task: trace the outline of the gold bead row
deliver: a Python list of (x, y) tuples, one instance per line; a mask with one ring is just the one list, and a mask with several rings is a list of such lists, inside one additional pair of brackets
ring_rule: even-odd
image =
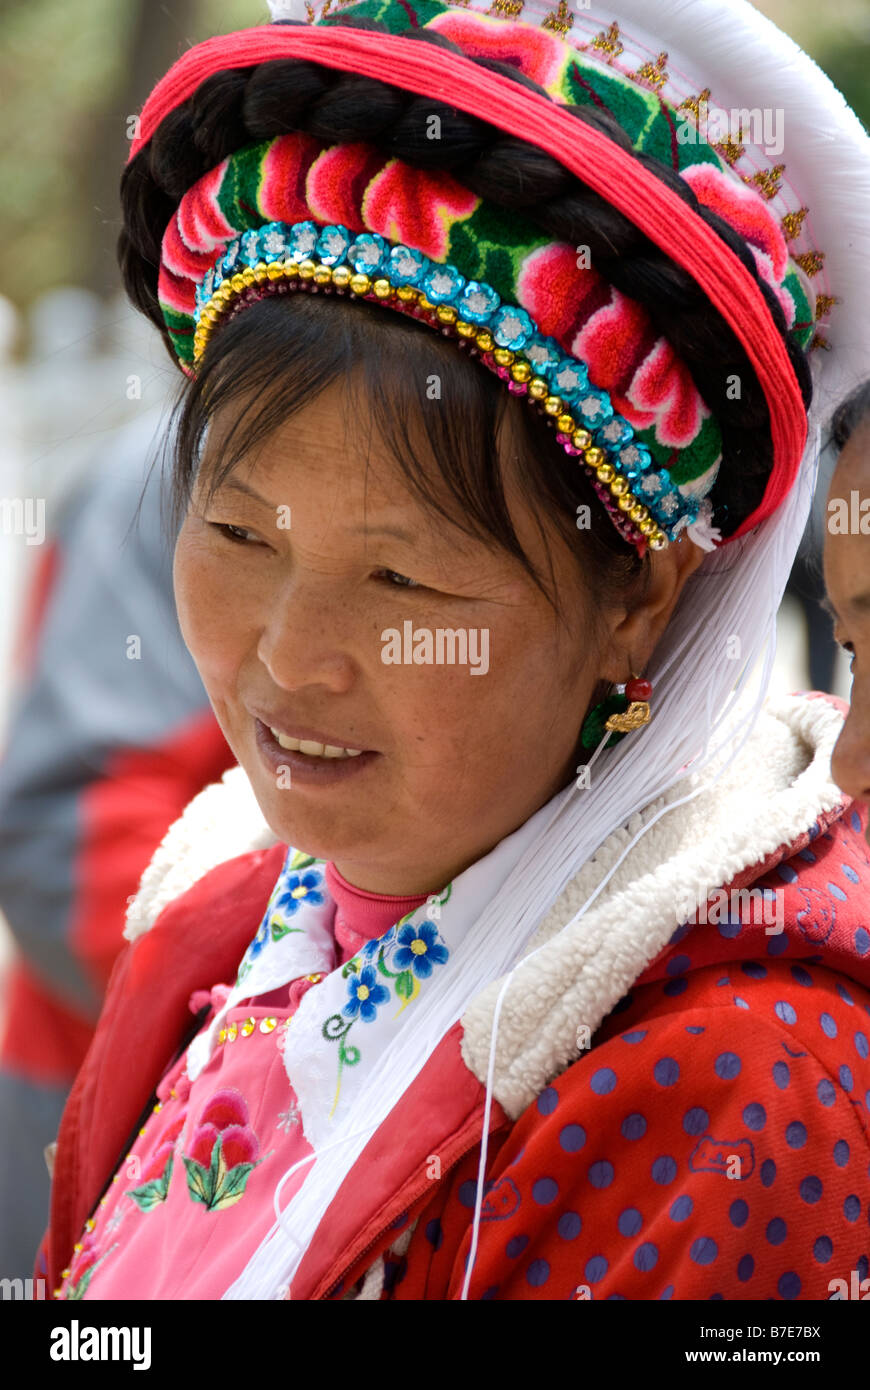
[(213, 330), (233, 299), (250, 287), (279, 279), (296, 279), (348, 289), (355, 295), (364, 296), (372, 292), (380, 301), (395, 297), (404, 304), (414, 303), (425, 312), (432, 312), (439, 323), (453, 327), (460, 338), (473, 339), (480, 352), (491, 353), (497, 365), (509, 368), (512, 381), (527, 384), (528, 395), (541, 403), (546, 414), (553, 418), (560, 432), (569, 436), (586, 465), (610, 492), (619, 509), (647, 541), (651, 549), (663, 549), (669, 542), (649, 510), (631, 490), (629, 480), (608, 461), (604, 450), (592, 445), (592, 433), (578, 425), (559, 396), (551, 394), (548, 381), (534, 373), (532, 365), (521, 354), (510, 349), (497, 347), (490, 331), (462, 319), (453, 305), (435, 305), (415, 286), (394, 287), (384, 276), (374, 279), (345, 265), (333, 267), (308, 259), (298, 263), (291, 261), (261, 262), (224, 279), (203, 308), (194, 334), (194, 362), (199, 363)]

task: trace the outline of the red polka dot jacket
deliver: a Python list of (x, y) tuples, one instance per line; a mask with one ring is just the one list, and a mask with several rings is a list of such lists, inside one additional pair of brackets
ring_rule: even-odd
[[(870, 1285), (870, 872), (865, 807), (843, 797), (830, 779), (830, 754), (842, 723), (843, 706), (823, 696), (788, 696), (769, 706), (744, 750), (715, 787), (665, 814), (642, 837), (581, 921), (562, 931), (657, 803), (605, 842), (544, 917), (533, 944), (545, 946), (505, 997), (499, 1028), (483, 1205), (469, 1299), (624, 1299), (825, 1300)], [(36, 1269), (54, 1282), (189, 1025), (190, 993), (231, 976), (257, 925), (285, 854), (241, 795), (238, 768), (195, 800), (160, 850), (130, 912), (131, 943), (116, 967), (98, 1031), (63, 1118), (56, 1155), (50, 1227)], [(471, 1242), (496, 983), (477, 996), (367, 1146), (320, 1224), (289, 1290), (293, 1299), (460, 1299)]]

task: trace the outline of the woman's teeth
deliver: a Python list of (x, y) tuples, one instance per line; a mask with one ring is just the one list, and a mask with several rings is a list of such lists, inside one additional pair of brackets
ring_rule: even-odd
[(281, 747), (288, 751), (300, 751), (306, 755), (330, 758), (342, 758), (359, 756), (363, 750), (327, 745), (313, 741), (296, 739), (285, 735), (270, 727), (270, 732)]

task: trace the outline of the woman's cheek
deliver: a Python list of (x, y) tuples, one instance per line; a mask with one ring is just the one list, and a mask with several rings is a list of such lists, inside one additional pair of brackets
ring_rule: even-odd
[(250, 585), (232, 562), (207, 533), (195, 530), (186, 523), (177, 542), (174, 565), (174, 582), (177, 610), (182, 636), (211, 695), (214, 680), (238, 669), (246, 648), (245, 633), (250, 638), (255, 620), (250, 592)]

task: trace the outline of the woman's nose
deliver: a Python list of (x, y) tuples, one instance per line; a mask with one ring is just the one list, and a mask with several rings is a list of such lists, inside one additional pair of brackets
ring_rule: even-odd
[(276, 595), (265, 616), (257, 647), (257, 655), (275, 684), (288, 691), (314, 685), (323, 686), (338, 694), (350, 688), (354, 678), (355, 664), (347, 644), (347, 603), (341, 604), (335, 598), (298, 585), (292, 591)]
[(831, 759), (832, 778), (840, 788), (854, 799), (861, 801), (870, 801), (870, 688), (860, 689), (856, 681), (852, 691), (851, 707)]

